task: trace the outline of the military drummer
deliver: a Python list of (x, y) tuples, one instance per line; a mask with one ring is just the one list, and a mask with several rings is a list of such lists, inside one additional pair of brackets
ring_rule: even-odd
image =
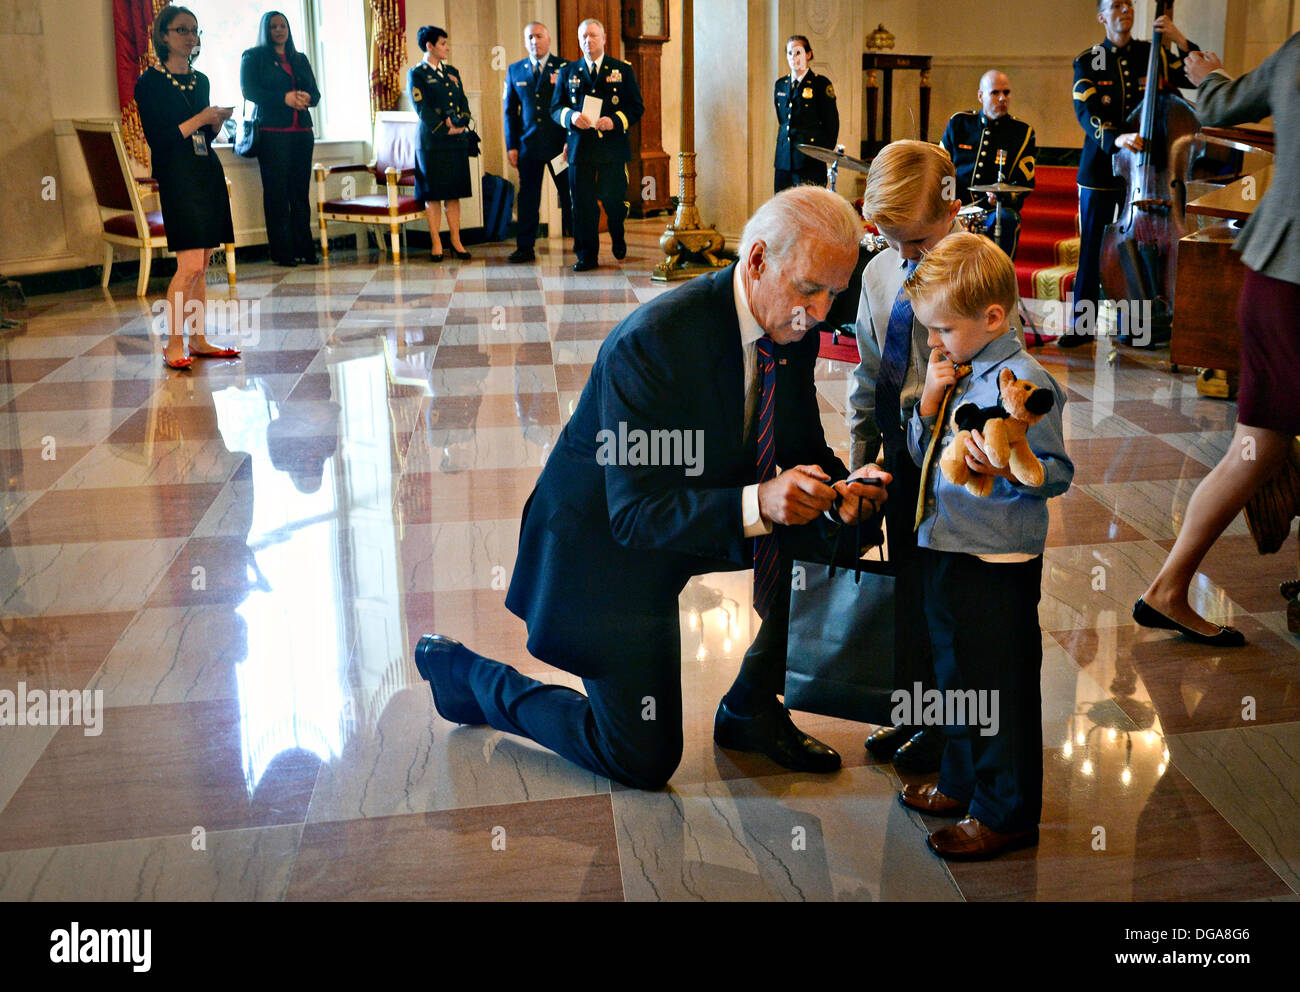
[(786, 55), (791, 71), (790, 75), (780, 77), (775, 84), (774, 100), (778, 119), (778, 135), (775, 159), (775, 193), (796, 185), (827, 185), (827, 164), (806, 156), (794, 147), (799, 144), (810, 144), (829, 149), (836, 148), (839, 128), (839, 119), (834, 88), (829, 79), (812, 71), (808, 66), (813, 53), (808, 38), (796, 34), (787, 41)]
[(982, 76), (977, 94), (981, 109), (977, 112), (959, 112), (951, 117), (940, 143), (953, 160), (956, 168), (957, 194), (964, 204), (978, 204), (989, 210), (983, 232), (994, 237), (998, 219), (994, 207), (1001, 213), (1001, 238), (998, 244), (1008, 256), (1014, 259), (1020, 232), (1020, 210), (1028, 194), (1000, 195), (970, 193), (970, 186), (994, 184), (999, 181), (998, 152), (1005, 153), (1001, 174), (1006, 183), (1031, 188), (1035, 185), (1036, 138), (1032, 127), (1009, 113), (1011, 86), (1009, 78), (1001, 71), (991, 70)]

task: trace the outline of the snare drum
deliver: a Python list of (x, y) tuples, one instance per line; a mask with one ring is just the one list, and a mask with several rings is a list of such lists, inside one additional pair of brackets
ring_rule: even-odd
[(961, 208), (958, 213), (957, 222), (968, 232), (980, 234), (985, 232), (987, 220), (990, 211), (977, 204), (973, 204)]

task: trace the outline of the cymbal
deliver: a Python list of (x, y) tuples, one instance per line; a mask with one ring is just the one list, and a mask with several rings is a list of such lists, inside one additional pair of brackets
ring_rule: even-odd
[(811, 158), (829, 164), (838, 164), (843, 167), (866, 174), (871, 170), (867, 163), (843, 153), (813, 145), (800, 143), (795, 146), (798, 151)]
[(984, 193), (995, 193), (1012, 194), (1029, 193), (1034, 192), (1032, 188), (1006, 183), (1004, 182), (992, 184), (973, 186), (969, 187), (971, 192)]

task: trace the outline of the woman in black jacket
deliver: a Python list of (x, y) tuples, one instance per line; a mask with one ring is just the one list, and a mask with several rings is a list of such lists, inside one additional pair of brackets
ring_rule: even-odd
[(467, 133), (470, 126), (470, 110), (460, 74), (447, 60), (450, 53), (449, 36), (443, 28), (423, 25), (418, 31), (417, 42), (425, 54), (422, 61), (410, 69), (408, 76), (408, 92), (422, 124), (416, 156), (415, 198), (424, 203), (432, 240), (431, 261), (442, 261), (441, 224), (441, 205), (445, 203), (452, 255), (461, 260), (471, 259), (460, 238), (460, 199), (472, 196)]
[(241, 86), (244, 98), (254, 103), (259, 132), (257, 155), (261, 173), (266, 230), (274, 263), (291, 267), (300, 262), (315, 264), (318, 259), (310, 228), (309, 188), (314, 138), (309, 108), (319, 104), (319, 92), (308, 58), (295, 48), (286, 16), (273, 10), (261, 18), (257, 46), (242, 53)]

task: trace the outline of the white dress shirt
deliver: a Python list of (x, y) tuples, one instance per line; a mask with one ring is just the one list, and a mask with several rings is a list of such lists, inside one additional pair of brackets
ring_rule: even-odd
[[(754, 317), (749, 307), (740, 266), (737, 266), (733, 279), (733, 292), (740, 329), (745, 381), (744, 439), (748, 439), (757, 429), (756, 419), (761, 398), (762, 384), (757, 365), (757, 342), (766, 333)], [(745, 537), (749, 538), (772, 533), (773, 526), (760, 515), (757, 483), (745, 486), (742, 492), (742, 514)]]

